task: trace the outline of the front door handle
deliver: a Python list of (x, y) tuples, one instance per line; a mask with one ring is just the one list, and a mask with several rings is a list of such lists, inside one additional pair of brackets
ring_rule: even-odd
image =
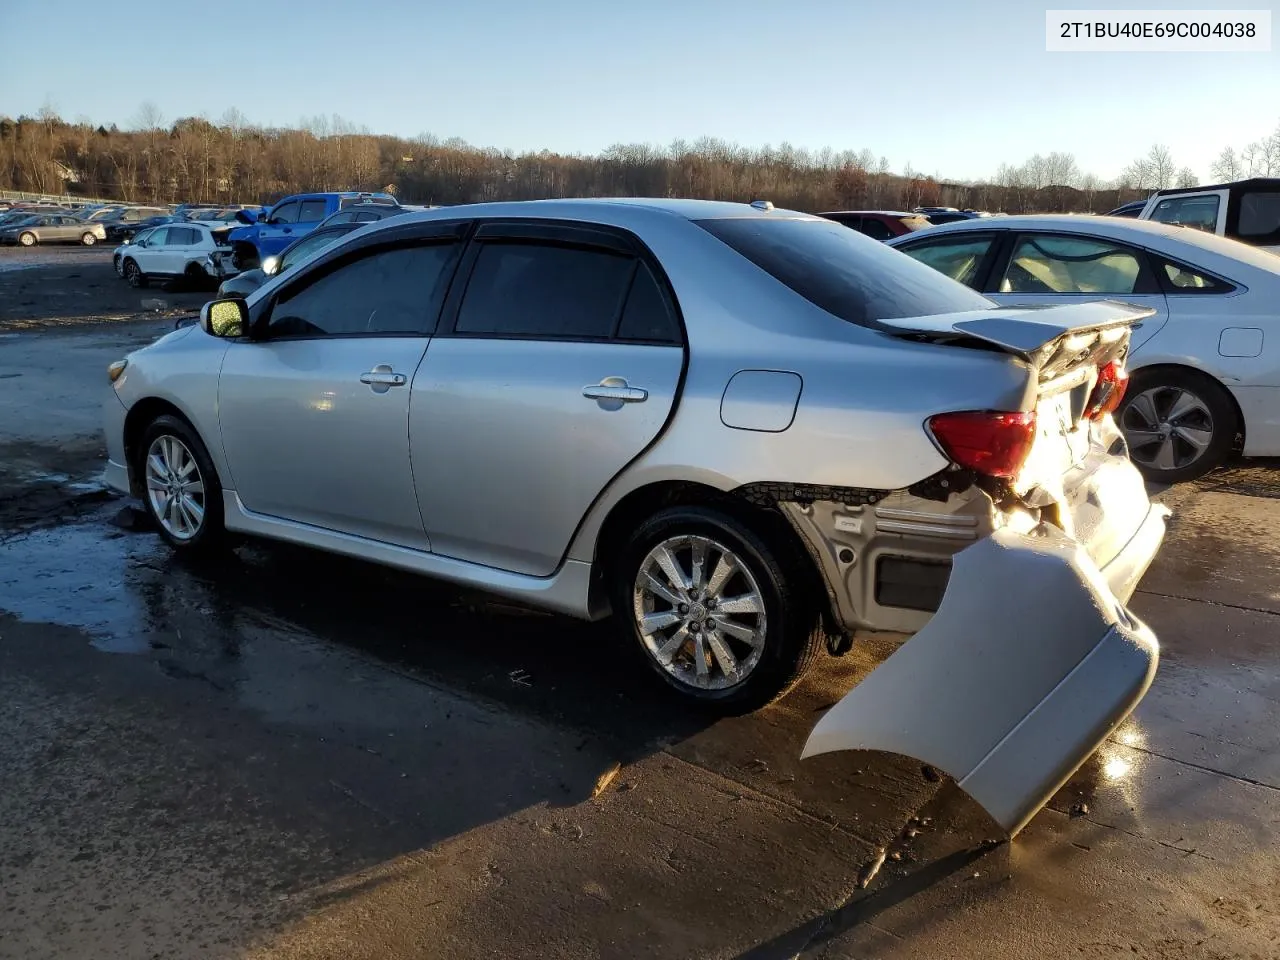
[(587, 398), (602, 401), (611, 401), (621, 403), (633, 403), (644, 402), (648, 396), (648, 391), (642, 388), (629, 386), (626, 380), (620, 377), (606, 377), (599, 384), (585, 386), (582, 390), (582, 395)]
[(391, 366), (387, 364), (378, 364), (370, 371), (360, 376), (360, 381), (371, 386), (374, 392), (383, 393), (392, 387), (403, 386), (408, 382), (407, 376), (401, 373), (394, 372)]

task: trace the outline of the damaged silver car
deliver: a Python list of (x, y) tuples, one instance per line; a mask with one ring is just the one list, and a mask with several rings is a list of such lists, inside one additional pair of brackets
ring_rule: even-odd
[[(213, 301), (197, 326), (181, 329), (112, 365), (106, 420), (109, 484), (143, 499), (165, 539), (179, 552), (215, 548), (231, 533), (276, 538), (407, 569), (585, 619), (614, 617), (640, 665), (687, 699), (738, 712), (761, 707), (788, 690), (823, 651), (842, 652), (858, 629), (920, 632), (820, 723), (808, 752), (865, 747), (914, 753), (955, 775), (1011, 829), (1133, 707), (1154, 670), (1156, 644), (1123, 606), (1163, 540), (1165, 510), (1151, 504), (1110, 415), (1123, 393), (1130, 326), (1149, 312), (1109, 302), (1027, 310), (1006, 310), (932, 269), (832, 221), (756, 204), (672, 200), (568, 200), (458, 206), (406, 215), (353, 233), (242, 299)], [(1076, 692), (1092, 662), (1109, 682)], [(954, 699), (952, 714), (934, 707), (944, 690)]]

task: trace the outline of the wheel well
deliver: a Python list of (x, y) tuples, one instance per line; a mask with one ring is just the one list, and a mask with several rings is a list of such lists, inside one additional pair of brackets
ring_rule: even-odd
[(168, 414), (181, 420), (199, 436), (198, 432), (188, 418), (173, 404), (160, 398), (151, 397), (135, 402), (126, 415), (124, 426), (124, 440), (126, 460), (129, 472), (131, 490), (135, 496), (143, 496), (142, 479), (135, 468), (143, 435), (148, 425), (158, 417)]
[(1234, 394), (1222, 383), (1220, 379), (1198, 368), (1182, 364), (1165, 363), (1141, 367), (1132, 371), (1132, 377), (1171, 372), (1188, 373), (1205, 379), (1220, 388), (1227, 398), (1233, 409), (1237, 418), (1238, 432), (1241, 442), (1245, 438), (1247, 429), (1242, 410)]
[(618, 556), (627, 538), (636, 527), (658, 511), (673, 506), (702, 506), (718, 509), (744, 524), (765, 541), (784, 564), (800, 578), (804, 591), (821, 612), (823, 627), (829, 633), (839, 632), (830, 593), (810, 549), (785, 517), (776, 509), (757, 506), (738, 496), (701, 483), (686, 481), (664, 481), (644, 486), (626, 495), (609, 511), (598, 533), (593, 566), (599, 577), (606, 576), (609, 563)]

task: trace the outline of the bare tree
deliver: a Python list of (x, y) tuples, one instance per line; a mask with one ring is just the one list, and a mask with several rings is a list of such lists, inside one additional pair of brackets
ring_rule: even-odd
[(1171, 186), (1175, 173), (1175, 165), (1169, 149), (1163, 145), (1156, 144), (1152, 146), (1146, 158), (1153, 186), (1157, 189), (1164, 189)]
[(1211, 177), (1218, 182), (1232, 182), (1243, 178), (1243, 164), (1233, 148), (1229, 146), (1223, 150), (1212, 164), (1210, 169)]
[(1183, 167), (1177, 173), (1174, 185), (1179, 188), (1190, 188), (1199, 185), (1199, 179), (1193, 171), (1187, 167)]
[(163, 115), (154, 101), (148, 100), (141, 103), (137, 111), (131, 121), (131, 125), (135, 130), (153, 132), (164, 128)]

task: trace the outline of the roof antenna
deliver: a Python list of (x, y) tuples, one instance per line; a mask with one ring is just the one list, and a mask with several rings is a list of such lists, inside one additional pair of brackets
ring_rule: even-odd
[(756, 200), (751, 202), (750, 207), (767, 212), (771, 212), (775, 209), (772, 202), (765, 200)]

